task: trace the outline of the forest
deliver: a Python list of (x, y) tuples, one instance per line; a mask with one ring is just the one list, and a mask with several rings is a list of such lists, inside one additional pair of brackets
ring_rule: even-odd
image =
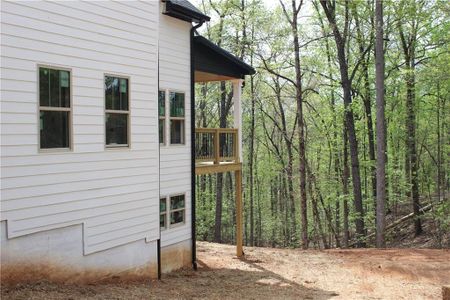
[[(449, 115), (450, 83), (450, 2), (434, 0), (401, 0), (395, 1), (361, 0), (356, 1), (340, 0), (195, 0), (194, 4), (212, 18), (198, 32), (243, 60), (257, 70), (256, 74), (246, 78), (243, 93), (243, 144), (244, 244), (250, 246), (318, 248), (351, 247), (389, 247), (401, 232), (397, 225), (405, 223), (411, 224), (410, 238), (428, 235), (432, 241), (431, 247), (450, 248), (449, 160), (450, 156)], [(233, 174), (197, 175), (196, 192), (197, 240), (235, 243), (235, 212)], [(196, 84), (196, 127), (232, 127), (232, 88), (229, 82)]]

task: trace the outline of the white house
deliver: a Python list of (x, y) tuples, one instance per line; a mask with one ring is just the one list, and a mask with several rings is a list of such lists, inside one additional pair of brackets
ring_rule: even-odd
[[(195, 175), (213, 172), (235, 171), (240, 195), (241, 158), (240, 149), (240, 90), (244, 75), (255, 73), (251, 67), (202, 37), (194, 35), (194, 29), (210, 19), (185, 0), (145, 1), (1, 1), (1, 258), (2, 280), (46, 278), (52, 280), (90, 281), (112, 276), (121, 278), (138, 277), (155, 277), (164, 272), (195, 263), (195, 204), (192, 200), (195, 190)], [(234, 85), (235, 111), (235, 129), (200, 129), (194, 134), (193, 102), (195, 81), (233, 80)]]

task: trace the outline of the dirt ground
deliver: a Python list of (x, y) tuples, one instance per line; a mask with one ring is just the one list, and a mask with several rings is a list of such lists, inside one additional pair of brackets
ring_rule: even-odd
[(235, 248), (231, 246), (199, 242), (198, 247), (199, 271), (185, 270), (166, 275), (159, 281), (144, 283), (101, 284), (80, 286), (72, 285), (58, 285), (44, 282), (33, 284), (24, 284), (8, 287), (2, 286), (1, 299), (441, 299), (441, 286), (450, 283), (450, 250), (404, 249), (376, 250), (372, 249), (356, 250), (345, 250), (309, 251), (262, 248), (245, 248), (245, 259), (234, 258)]

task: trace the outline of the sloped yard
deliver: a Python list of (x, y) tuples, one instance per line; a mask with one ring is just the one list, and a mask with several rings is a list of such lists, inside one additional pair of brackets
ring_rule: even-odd
[(234, 257), (234, 246), (199, 242), (198, 247), (199, 271), (186, 270), (165, 275), (160, 282), (142, 283), (103, 284), (82, 286), (41, 283), (11, 287), (2, 286), (2, 299), (190, 299), (194, 298), (201, 299), (441, 299), (441, 285), (450, 284), (450, 250), (411, 249), (377, 250), (370, 249), (352, 250), (307, 251), (263, 248), (245, 248), (246, 258), (241, 260)]

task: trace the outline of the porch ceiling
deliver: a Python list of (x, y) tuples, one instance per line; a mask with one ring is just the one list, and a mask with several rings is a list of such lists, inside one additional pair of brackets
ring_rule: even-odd
[(255, 73), (255, 70), (250, 66), (240, 59), (201, 36), (194, 36), (194, 56), (195, 82), (200, 82), (217, 81), (237, 79), (244, 79), (245, 75), (251, 75)]
[(203, 82), (220, 81), (224, 81), (237, 79), (234, 77), (222, 75), (211, 73), (201, 71), (197, 71), (196, 69), (194, 76), (194, 81), (197, 82)]

